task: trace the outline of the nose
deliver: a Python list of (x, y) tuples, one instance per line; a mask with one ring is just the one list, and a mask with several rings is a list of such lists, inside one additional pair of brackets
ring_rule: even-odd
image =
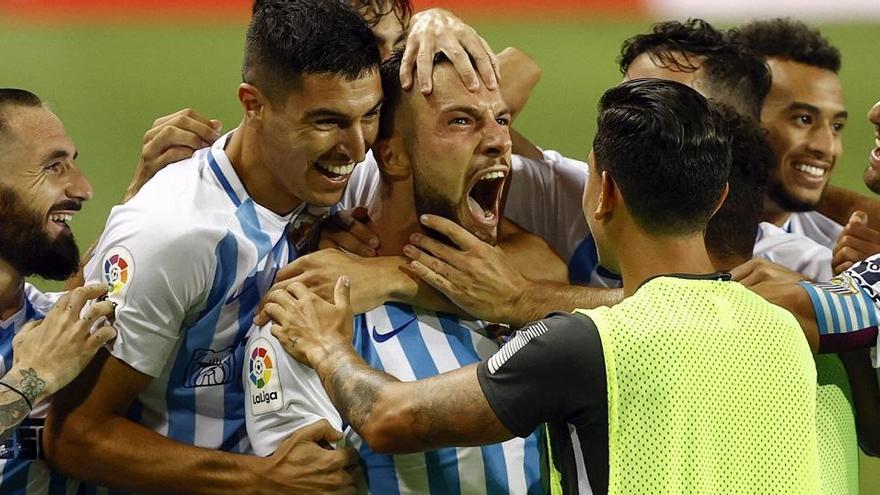
[(823, 125), (816, 126), (810, 134), (808, 145), (808, 149), (820, 158), (831, 160), (839, 154), (840, 144), (840, 137), (837, 131), (833, 130), (831, 122)]
[(85, 201), (91, 199), (93, 195), (93, 190), (91, 185), (80, 169), (75, 165), (71, 165), (68, 171), (68, 178), (65, 192), (68, 197)]
[(356, 164), (364, 161), (366, 152), (371, 143), (368, 140), (368, 136), (361, 124), (355, 124), (343, 129), (340, 144), (340, 151)]
[(483, 129), (483, 153), (492, 156), (503, 156), (510, 152), (512, 145), (509, 128), (507, 125), (503, 125), (493, 120)]

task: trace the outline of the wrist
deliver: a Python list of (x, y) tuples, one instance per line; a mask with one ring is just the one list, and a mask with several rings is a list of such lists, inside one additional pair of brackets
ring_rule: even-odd
[(17, 363), (0, 380), (7, 385), (22, 393), (30, 403), (32, 407), (35, 407), (57, 391), (55, 384), (55, 380), (44, 372), (37, 372), (34, 367), (26, 363)]
[(354, 352), (354, 348), (348, 343), (335, 343), (312, 351), (308, 357), (309, 362), (311, 366), (322, 379), (332, 373), (335, 368), (346, 361), (357, 361), (361, 358)]
[(418, 282), (406, 273), (402, 268), (407, 266), (409, 259), (398, 256), (388, 257), (383, 257), (375, 258), (375, 262), (381, 264), (383, 274), (385, 274), (383, 281), (387, 288), (387, 295), (381, 303), (391, 302), (408, 303), (413, 301), (417, 298), (419, 286)]

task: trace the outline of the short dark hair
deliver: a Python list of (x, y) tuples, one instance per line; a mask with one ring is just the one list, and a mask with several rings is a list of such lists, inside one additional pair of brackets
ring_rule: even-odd
[(695, 90), (677, 82), (655, 79), (629, 80), (607, 91), (600, 100), (597, 132), (593, 144), (595, 173), (607, 172), (619, 188), (636, 223), (647, 232), (658, 235), (679, 235), (703, 230), (716, 206), (729, 175), (731, 160), (730, 144), (719, 111)]
[(379, 51), (371, 30), (359, 13), (347, 4), (339, 1), (317, 0), (258, 0), (254, 5), (252, 18), (247, 32), (242, 76), (244, 81), (257, 87), (274, 103), (280, 103), (286, 92), (295, 87), (302, 74), (335, 74), (347, 80), (357, 79), (378, 68), (380, 61)]
[(721, 258), (737, 257), (743, 259), (750, 259), (753, 254), (757, 231), (763, 211), (763, 202), (771, 171), (776, 165), (775, 156), (758, 122), (739, 114), (730, 107), (718, 105), (730, 137), (732, 153), (732, 161), (728, 180), (729, 190), (727, 197), (721, 207), (709, 221), (705, 237), (707, 249), (711, 255)]
[[(694, 72), (702, 66), (706, 75), (705, 80), (710, 97), (733, 107), (743, 114), (759, 120), (763, 102), (770, 89), (771, 83), (769, 71), (759, 56), (745, 46), (719, 31), (702, 19), (690, 19), (685, 22), (670, 21), (654, 24), (650, 32), (634, 36), (624, 41), (618, 61), (621, 73), (625, 74), (637, 56), (647, 53), (658, 66), (682, 72)], [(703, 57), (703, 62), (692, 61), (690, 57)]]
[(27, 90), (15, 88), (0, 88), (0, 134), (6, 131), (7, 121), (4, 112), (7, 106), (17, 106), (34, 107), (42, 105), (43, 101), (35, 94)]
[(370, 27), (377, 25), (386, 15), (395, 15), (404, 27), (407, 28), (406, 20), (412, 15), (414, 11), (411, 0), (350, 0), (350, 4), (358, 11)]
[(744, 25), (734, 32), (733, 37), (741, 43), (749, 47), (762, 58), (778, 58), (792, 61), (838, 73), (841, 66), (841, 53), (816, 29), (811, 27), (800, 21), (789, 18), (774, 18), (774, 19), (754, 21)]

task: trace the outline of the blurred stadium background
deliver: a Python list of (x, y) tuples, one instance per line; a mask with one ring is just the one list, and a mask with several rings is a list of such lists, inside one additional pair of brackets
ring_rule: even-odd
[[(120, 197), (137, 162), (143, 134), (155, 118), (188, 106), (224, 123), (224, 129), (235, 127), (241, 116), (235, 96), (250, 0), (0, 0), (0, 44), (4, 59), (1, 87), (24, 87), (49, 100), (79, 147), (79, 163), (95, 187), (95, 197), (72, 222), (82, 250), (98, 237), (110, 209)], [(476, 27), (497, 51), (515, 45), (530, 54), (543, 67), (543, 77), (515, 126), (538, 145), (581, 158), (586, 157), (595, 127), (595, 105), (603, 91), (621, 80), (615, 61), (623, 39), (646, 30), (654, 20), (702, 17), (722, 27), (757, 17), (788, 15), (814, 22), (842, 52), (844, 61), (841, 73), (850, 120), (844, 133), (845, 153), (837, 165), (833, 182), (867, 193), (861, 179), (874, 138), (864, 114), (880, 97), (880, 2), (873, 0), (643, 0), (416, 0), (416, 7), (445, 6)], [(880, 462), (862, 457), (862, 494), (880, 494)], [(36, 280), (41, 289), (57, 289), (59, 284)]]

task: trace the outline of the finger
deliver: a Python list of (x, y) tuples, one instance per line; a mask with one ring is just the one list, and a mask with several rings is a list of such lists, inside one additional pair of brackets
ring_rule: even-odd
[(296, 307), (296, 301), (293, 297), (287, 290), (280, 289), (278, 290), (274, 290), (270, 292), (265, 296), (264, 303), (265, 304), (273, 303), (278, 305), (285, 309)]
[(480, 81), (472, 63), (466, 51), (459, 46), (456, 46), (451, 49), (444, 49), (443, 51), (452, 63), (468, 90), (472, 92), (478, 91), (480, 86)]
[[(465, 254), (457, 248), (449, 246), (437, 240), (423, 234), (416, 233), (410, 236), (411, 245), (420, 249), (421, 251), (434, 256), (449, 265), (455, 268), (460, 268), (464, 264), (465, 258)], [(408, 251), (405, 245), (403, 254), (407, 255)], [(417, 253), (412, 253), (416, 255), (415, 259), (420, 259)]]
[(294, 282), (287, 285), (286, 289), (296, 300), (301, 301), (307, 301), (313, 297), (317, 297), (313, 291), (309, 289), (306, 285), (301, 282)]
[(356, 450), (350, 447), (346, 447), (338, 449), (344, 456), (344, 460), (343, 465), (347, 468), (355, 468), (359, 467), (359, 457)]
[(402, 55), (399, 76), (401, 87), (405, 92), (412, 88), (413, 81), (413, 74), (415, 67), (415, 62), (416, 56), (419, 50), (419, 44), (411, 34), (408, 38), (403, 56)]
[(851, 261), (844, 261), (834, 266), (833, 271), (834, 275), (838, 275), (853, 266), (855, 264)]
[(432, 229), (444, 235), (454, 242), (461, 250), (466, 250), (475, 247), (484, 245), (485, 243), (462, 227), (449, 219), (434, 215), (427, 214), (420, 216), (420, 221), (424, 226)]
[(880, 232), (865, 225), (854, 223), (850, 223), (845, 228), (837, 243), (841, 243), (845, 237), (854, 237), (873, 244), (880, 248)]
[(479, 37), (481, 43), (484, 49), (489, 56), (489, 59), (495, 76), (496, 82), (500, 85), (502, 79), (501, 74), (500, 67), (500, 63), (499, 59), (497, 55), (485, 39)]
[(91, 325), (100, 317), (110, 317), (114, 312), (116, 304), (110, 301), (105, 300), (94, 304), (89, 307), (81, 319), (81, 321), (86, 329), (90, 329)]
[(350, 296), (350, 289), (351, 281), (349, 277), (345, 275), (338, 277), (334, 291), (334, 305), (347, 311), (349, 310), (351, 305)]
[(261, 327), (265, 325), (269, 321), (269, 317), (263, 309), (262, 305), (257, 309), (257, 313), (253, 320), (253, 324), (257, 326), (257, 327)]
[(290, 280), (302, 274), (308, 265), (308, 260), (311, 259), (307, 256), (299, 258), (295, 261), (284, 266), (276, 273), (275, 282), (271, 290), (278, 288), (285, 287)]
[(375, 257), (377, 253), (369, 244), (365, 243), (352, 232), (344, 230), (325, 234), (325, 239), (336, 245), (333, 247), (338, 247), (348, 252), (364, 257)]
[(420, 88), (420, 92), (426, 96), (431, 94), (432, 87), (433, 62), (435, 54), (435, 49), (433, 44), (420, 45), (416, 60), (416, 64), (415, 68)]
[(756, 265), (756, 260), (752, 259), (742, 264), (737, 266), (730, 270), (731, 279), (735, 281), (740, 282), (751, 273), (754, 269)]
[(163, 166), (190, 158), (198, 148), (194, 149), (184, 146), (175, 146), (164, 151), (155, 161)]
[(378, 238), (364, 223), (354, 220), (351, 222), (349, 230), (359, 241), (373, 249), (378, 248), (380, 243)]
[(322, 440), (324, 440), (332, 443), (342, 438), (342, 433), (334, 429), (326, 419), (322, 419), (320, 420), (305, 426), (296, 431), (294, 435), (302, 439), (307, 439), (316, 442)]
[[(465, 48), (473, 60), (477, 71), (483, 82), (488, 89), (493, 90), (498, 89), (498, 82), (495, 74), (495, 70), (492, 64), (490, 56), (494, 56), (494, 54), (486, 50), (484, 44), (480, 43), (481, 38), (474, 33), (474, 37), (466, 39), (463, 44)], [(474, 90), (480, 89), (478, 85)]]
[(108, 287), (102, 284), (94, 284), (76, 288), (69, 292), (69, 297), (67, 306), (62, 306), (62, 309), (68, 309), (78, 317), (84, 306), (87, 301), (95, 299), (104, 295), (107, 293)]
[(116, 329), (109, 325), (105, 325), (96, 330), (89, 336), (88, 342), (92, 345), (94, 349), (98, 349), (114, 339), (117, 335)]
[(420, 262), (414, 260), (408, 265), (413, 273), (437, 290), (447, 295), (453, 293), (455, 288), (451, 282), (428, 267)]
[(204, 147), (207, 141), (198, 134), (190, 130), (173, 126), (169, 124), (159, 130), (159, 132), (144, 146), (144, 156), (158, 156), (166, 150), (172, 147), (181, 146), (190, 148), (196, 150)]
[(866, 212), (859, 210), (857, 210), (852, 213), (848, 222), (850, 224), (858, 225), (862, 225), (866, 226), (868, 223), (868, 216)]
[(759, 271), (755, 270), (750, 273), (738, 282), (746, 287), (750, 288), (764, 281), (764, 277)]
[[(276, 303), (266, 303), (263, 308), (263, 313), (265, 313), (269, 320), (273, 321), (277, 323), (282, 323), (287, 321), (289, 313), (283, 307)], [(274, 335), (274, 328), (273, 333)]]

